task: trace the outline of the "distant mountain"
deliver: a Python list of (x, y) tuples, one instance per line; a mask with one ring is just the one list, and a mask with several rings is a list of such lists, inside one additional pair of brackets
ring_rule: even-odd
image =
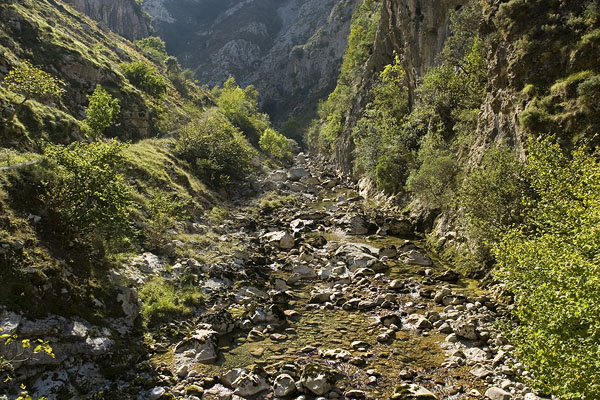
[(232, 74), (241, 85), (254, 84), (261, 94), (262, 107), (277, 121), (283, 121), (293, 113), (299, 117), (311, 112), (318, 101), (326, 96), (334, 86), (346, 46), (351, 17), (358, 0), (146, 0), (143, 6), (152, 17), (156, 33), (165, 40), (169, 53), (177, 56), (183, 66), (193, 69), (200, 83), (210, 86), (221, 84)]

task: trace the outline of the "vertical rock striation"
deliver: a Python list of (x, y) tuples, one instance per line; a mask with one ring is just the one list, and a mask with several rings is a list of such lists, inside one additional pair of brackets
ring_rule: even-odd
[(149, 25), (148, 21), (144, 15), (142, 8), (133, 0), (64, 0), (77, 10), (87, 15), (91, 18), (102, 23), (115, 32), (130, 40), (137, 40), (149, 36)]

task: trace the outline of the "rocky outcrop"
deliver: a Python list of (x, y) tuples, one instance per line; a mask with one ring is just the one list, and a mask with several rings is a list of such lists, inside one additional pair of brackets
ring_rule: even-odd
[(418, 78), (424, 75), (428, 67), (435, 65), (438, 54), (442, 51), (445, 41), (450, 34), (449, 27), (450, 12), (461, 7), (467, 0), (383, 0), (381, 8), (381, 17), (372, 54), (364, 67), (364, 72), (351, 108), (346, 115), (344, 127), (336, 153), (337, 166), (346, 173), (352, 173), (352, 156), (354, 145), (351, 135), (352, 129), (360, 117), (364, 108), (369, 100), (369, 90), (378, 74), (385, 66), (393, 62), (394, 53), (399, 54), (408, 77), (409, 97), (411, 103)]
[(103, 24), (115, 32), (130, 40), (137, 40), (148, 36), (150, 29), (148, 20), (144, 15), (142, 8), (133, 0), (64, 0), (77, 10), (87, 15), (91, 18)]
[(263, 109), (275, 119), (281, 121), (293, 114), (298, 115), (309, 109), (313, 110), (319, 99), (324, 98), (333, 90), (347, 42), (352, 13), (359, 0), (286, 0), (282, 1), (262, 0), (231, 0), (221, 2), (217, 5), (208, 5), (202, 2), (186, 2), (184, 7), (176, 2), (161, 0), (147, 0), (143, 6), (152, 16), (156, 32), (165, 40), (169, 52), (178, 57), (183, 66), (193, 69), (199, 82), (210, 87), (221, 84), (231, 75), (243, 86), (252, 84), (260, 91)]

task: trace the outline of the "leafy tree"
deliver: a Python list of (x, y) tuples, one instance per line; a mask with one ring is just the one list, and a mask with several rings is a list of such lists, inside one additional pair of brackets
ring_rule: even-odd
[(204, 179), (213, 186), (223, 186), (229, 182), (242, 180), (253, 170), (251, 161), (255, 152), (243, 135), (225, 116), (220, 110), (215, 108), (206, 111), (201, 118), (190, 123), (181, 130), (177, 143), (176, 150), (179, 156), (191, 163), (195, 168), (200, 177)]
[(456, 178), (458, 169), (457, 156), (451, 150), (447, 144), (439, 134), (430, 133), (422, 141), (418, 154), (418, 160), (421, 166), (412, 172), (407, 181), (406, 185), (408, 190), (428, 209), (442, 209), (450, 205), (455, 194)]
[(526, 171), (534, 192), (526, 203), (526, 216), (523, 224), (507, 231), (493, 248), (499, 267), (498, 275), (515, 295), (514, 315), (518, 318), (518, 323), (512, 332), (511, 339), (516, 346), (519, 357), (532, 371), (533, 383), (536, 387), (565, 399), (581, 399), (590, 400), (600, 398), (600, 353), (598, 347), (600, 340), (600, 238), (598, 228), (600, 224), (600, 154), (583, 147), (576, 149), (570, 157), (566, 156), (558, 145), (546, 139), (528, 142), (529, 155)]
[(165, 42), (158, 37), (150, 36), (143, 39), (137, 40), (133, 43), (140, 48), (144, 54), (146, 56), (150, 59), (159, 64), (164, 64), (168, 57), (169, 57), (166, 50)]
[(46, 192), (43, 197), (55, 219), (57, 226), (62, 227), (67, 234), (88, 238), (95, 235), (109, 241), (123, 237), (130, 231), (129, 217), (132, 200), (130, 188), (126, 183), (123, 175), (118, 172), (118, 168), (125, 162), (121, 151), (127, 146), (115, 140), (95, 143), (75, 142), (68, 146), (52, 145), (47, 146), (44, 152), (53, 173), (52, 179), (45, 183)]
[(290, 146), (286, 137), (274, 130), (268, 127), (263, 133), (260, 138), (259, 144), (261, 149), (272, 156), (280, 160), (290, 160), (292, 157)]
[(9, 91), (20, 95), (24, 98), (19, 105), (23, 105), (27, 101), (33, 98), (39, 98), (46, 96), (58, 98), (64, 93), (64, 89), (65, 83), (61, 80), (44, 71), (39, 68), (32, 65), (30, 61), (24, 60), (21, 64), (9, 72), (3, 79), (3, 83)]
[(258, 110), (258, 91), (251, 85), (243, 89), (237, 85), (234, 77), (229, 77), (222, 88), (215, 87), (212, 92), (216, 99), (217, 104), (230, 121), (239, 129), (240, 129), (252, 144), (258, 144), (261, 133), (266, 129), (270, 127), (270, 122), (267, 115), (261, 114)]
[(121, 64), (121, 67), (126, 77), (132, 85), (145, 92), (149, 95), (155, 98), (159, 98), (166, 93), (167, 87), (167, 83), (163, 77), (159, 73), (154, 66), (144, 61), (133, 61), (135, 62)]
[(101, 85), (97, 85), (92, 95), (88, 95), (89, 103), (88, 107), (85, 110), (86, 114), (86, 118), (84, 121), (84, 131), (90, 136), (95, 138), (101, 136), (106, 128), (112, 125), (120, 112), (120, 107), (118, 99), (113, 98)]

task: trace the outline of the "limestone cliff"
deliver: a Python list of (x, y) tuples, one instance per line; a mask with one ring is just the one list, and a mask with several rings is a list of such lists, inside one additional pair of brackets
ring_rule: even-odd
[(141, 7), (133, 0), (64, 0), (80, 12), (84, 13), (93, 19), (102, 23), (115, 32), (130, 40), (137, 40), (149, 36), (149, 22), (145, 16)]
[(407, 75), (411, 98), (418, 79), (426, 72), (427, 68), (435, 64), (437, 55), (442, 51), (446, 38), (450, 35), (449, 26), (450, 12), (461, 7), (467, 0), (384, 0), (382, 4), (381, 17), (372, 53), (365, 66), (361, 82), (356, 90), (356, 95), (351, 108), (346, 115), (344, 127), (336, 153), (337, 166), (346, 173), (352, 173), (352, 153), (354, 145), (351, 135), (352, 129), (362, 114), (362, 110), (369, 100), (369, 90), (373, 81), (384, 66), (393, 62), (394, 52), (400, 56)]
[(286, 0), (282, 1), (266, 0), (232, 0), (224, 2), (147, 0), (143, 6), (152, 16), (156, 31), (165, 41), (169, 52), (177, 56), (183, 66), (193, 69), (200, 83), (212, 86), (221, 84), (232, 74), (241, 85), (255, 84), (261, 95), (263, 109), (279, 120), (284, 120), (291, 114), (300, 115), (307, 109), (313, 109), (319, 99), (323, 98), (333, 89), (346, 45), (352, 11), (359, 0)]

